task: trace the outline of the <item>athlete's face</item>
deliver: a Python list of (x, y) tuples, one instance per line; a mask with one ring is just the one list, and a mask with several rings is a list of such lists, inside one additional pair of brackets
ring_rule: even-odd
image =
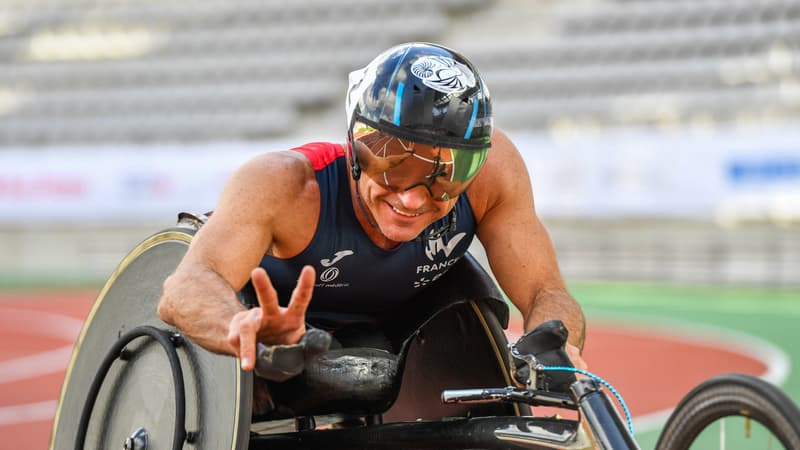
[(447, 148), (433, 147), (399, 139), (373, 130), (355, 137), (354, 146), (363, 175), (358, 182), (362, 201), (383, 235), (391, 241), (402, 242), (414, 239), (430, 224), (445, 216), (453, 206), (459, 195), (464, 192), (470, 181), (462, 182), (453, 179), (453, 151)]

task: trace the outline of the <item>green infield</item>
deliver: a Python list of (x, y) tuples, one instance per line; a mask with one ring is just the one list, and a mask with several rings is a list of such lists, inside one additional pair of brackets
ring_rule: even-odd
[[(571, 284), (570, 291), (581, 303), (589, 320), (611, 320), (629, 322), (644, 325), (648, 324), (670, 326), (681, 323), (696, 327), (707, 327), (711, 330), (728, 331), (766, 341), (783, 350), (789, 359), (788, 373), (780, 387), (796, 402), (800, 401), (800, 376), (795, 369), (800, 358), (800, 348), (796, 344), (800, 339), (800, 291), (767, 288), (691, 287), (643, 283), (580, 282)], [(657, 429), (636, 435), (642, 449), (653, 449), (661, 429)], [(752, 448), (752, 442), (741, 444), (729, 439), (726, 449)]]

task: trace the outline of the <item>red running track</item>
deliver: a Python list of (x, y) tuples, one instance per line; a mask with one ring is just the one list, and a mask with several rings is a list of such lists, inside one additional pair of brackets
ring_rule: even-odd
[[(90, 310), (97, 292), (51, 293), (38, 294), (0, 295), (0, 440), (4, 448), (42, 450), (48, 447), (52, 420), (72, 345), (80, 331), (80, 325)], [(728, 372), (739, 372), (761, 375), (767, 371), (767, 365), (754, 357), (734, 351), (724, 346), (689, 340), (683, 336), (605, 322), (589, 324), (584, 355), (592, 372), (600, 375), (616, 387), (624, 397), (634, 418), (670, 409), (695, 385), (713, 375)], [(510, 326), (509, 336), (513, 341), (519, 334), (520, 324), (516, 322)]]

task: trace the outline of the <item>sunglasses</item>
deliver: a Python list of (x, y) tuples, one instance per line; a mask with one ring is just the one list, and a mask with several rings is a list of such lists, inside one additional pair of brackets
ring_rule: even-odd
[(488, 153), (488, 147), (481, 150), (466, 150), (429, 146), (398, 138), (356, 121), (353, 131), (354, 149), (363, 173), (387, 189), (396, 192), (411, 190), (420, 186), (424, 187), (435, 201), (445, 201), (455, 198), (464, 192), (484, 162)]

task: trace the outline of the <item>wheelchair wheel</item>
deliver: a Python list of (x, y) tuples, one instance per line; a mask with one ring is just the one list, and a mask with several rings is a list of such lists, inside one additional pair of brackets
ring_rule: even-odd
[(800, 410), (785, 394), (776, 387), (758, 378), (741, 374), (727, 374), (712, 378), (696, 387), (681, 401), (668, 420), (656, 446), (656, 450), (680, 450), (714, 448), (727, 449), (785, 449), (789, 450), (800, 449)]
[(50, 450), (85, 449), (144, 449), (190, 448), (198, 450), (246, 450), (248, 445), (252, 395), (252, 374), (241, 370), (235, 358), (210, 353), (178, 334), (157, 318), (156, 309), (164, 281), (173, 271), (187, 250), (196, 229), (179, 226), (156, 233), (142, 242), (127, 255), (111, 276), (98, 297), (76, 343), (66, 374), (54, 420), (50, 446)]

